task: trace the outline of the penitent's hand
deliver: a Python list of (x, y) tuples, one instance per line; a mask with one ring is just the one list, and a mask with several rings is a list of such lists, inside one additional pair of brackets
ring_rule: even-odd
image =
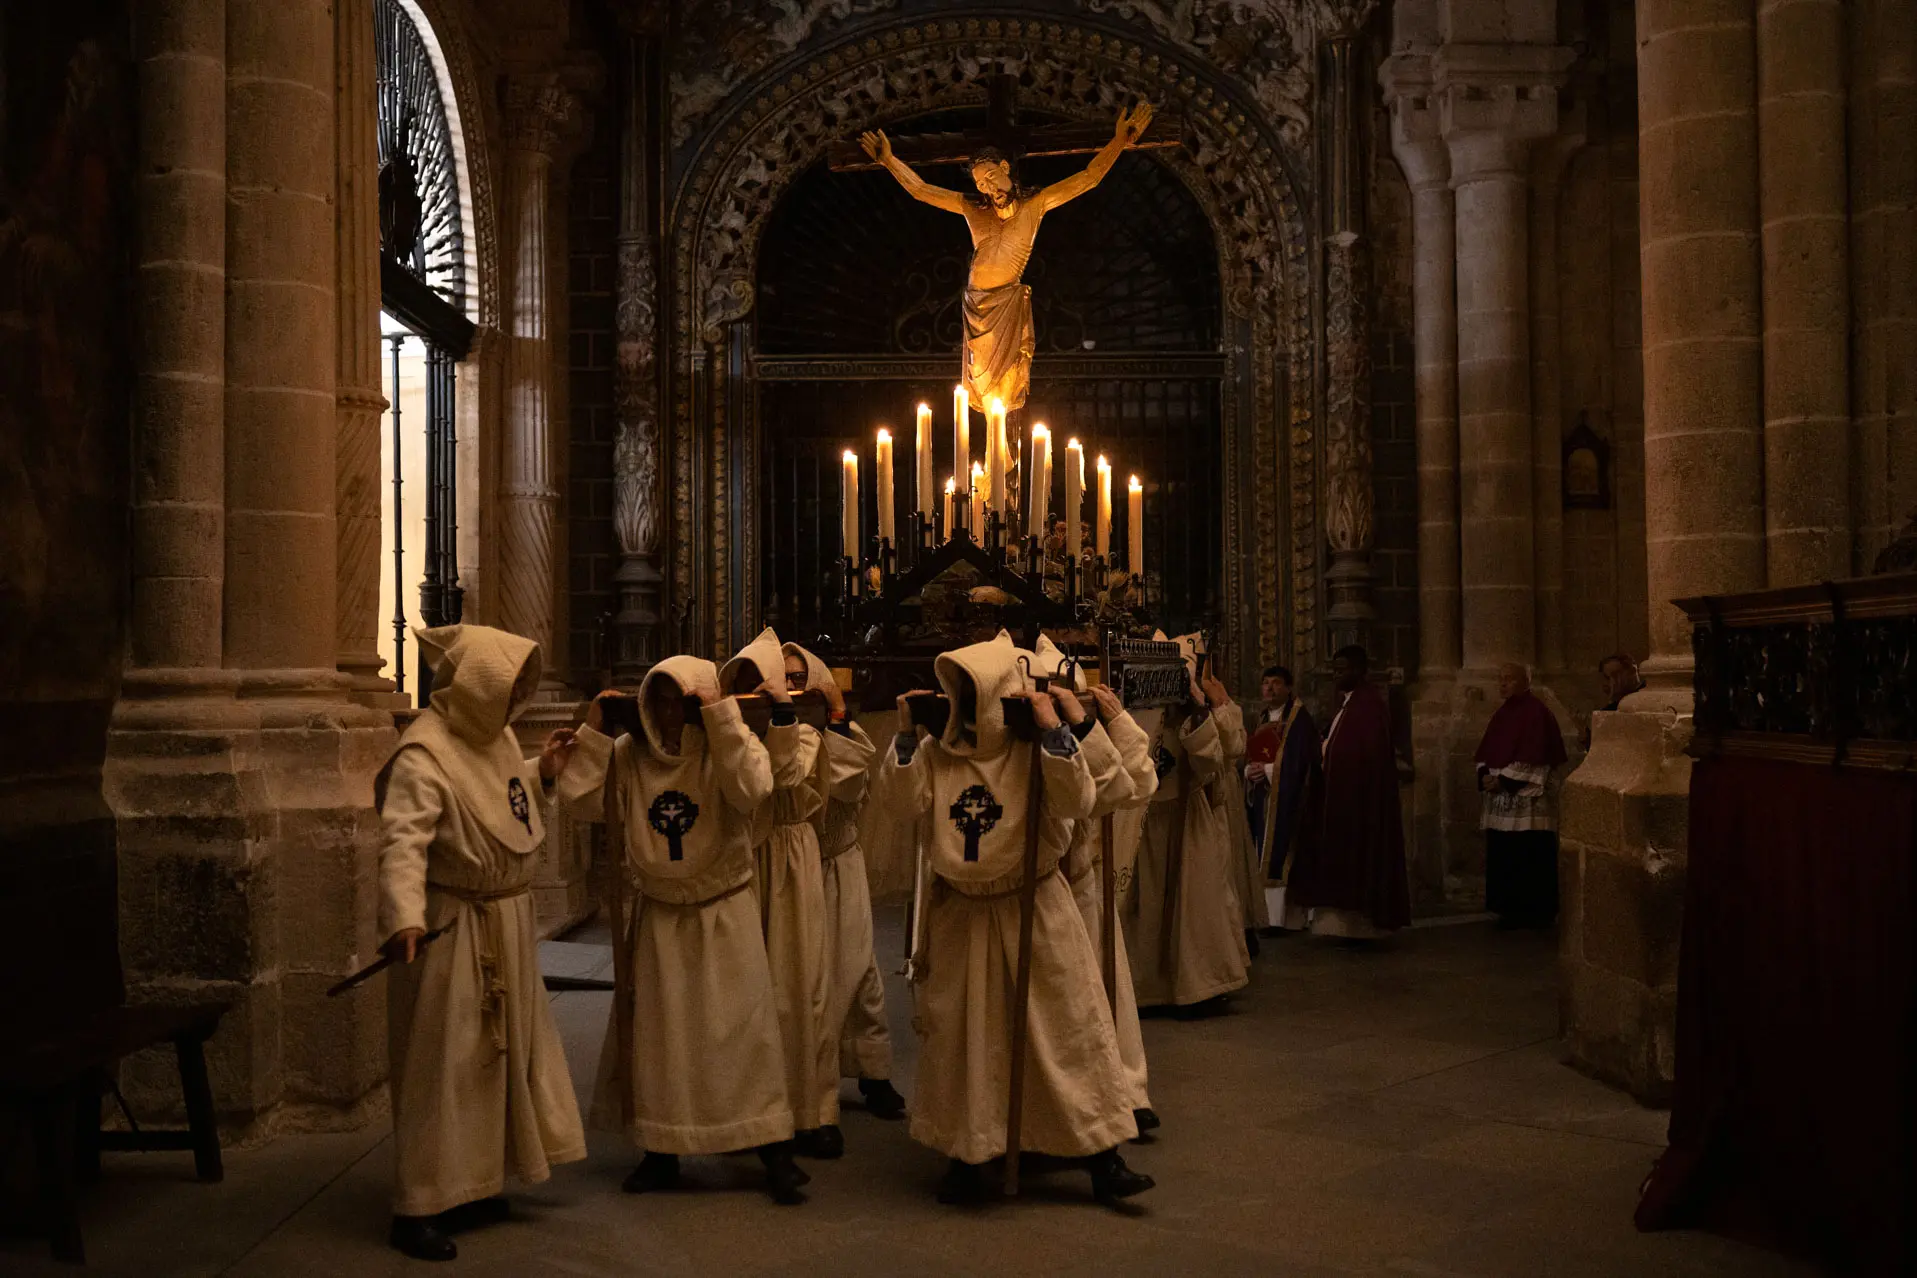
[(415, 960), (418, 950), (418, 943), (425, 934), (423, 929), (409, 928), (398, 932), (388, 939), (383, 948), (386, 955), (396, 962), (411, 963)]
[(912, 698), (929, 694), (922, 689), (902, 694), (896, 699), (898, 715), (898, 732), (910, 736), (916, 731), (910, 703)]
[(826, 681), (821, 690), (824, 697), (830, 714), (834, 716), (843, 716), (846, 709), (843, 693), (839, 686), (836, 678), (831, 678)]
[(892, 159), (892, 149), (888, 138), (883, 131), (872, 130), (862, 133), (860, 137), (861, 146), (868, 156), (883, 166)]
[(1053, 684), (1050, 689), (1050, 694), (1055, 702), (1065, 722), (1075, 725), (1083, 722), (1087, 716), (1082, 703), (1075, 690), (1064, 684)]
[(766, 680), (760, 686), (757, 691), (769, 697), (775, 704), (790, 705), (793, 699), (781, 673), (779, 678)]
[(1205, 702), (1213, 709), (1221, 708), (1229, 702), (1229, 694), (1222, 682), (1209, 672), (1201, 683)]
[(553, 730), (542, 747), (539, 768), (542, 779), (550, 782), (563, 772), (568, 765), (577, 746), (575, 730), (563, 727)]
[(1123, 712), (1123, 707), (1117, 695), (1106, 685), (1100, 684), (1093, 687), (1092, 692), (1101, 720), (1108, 723)]
[(1035, 725), (1040, 732), (1048, 732), (1060, 727), (1061, 723), (1054, 700), (1050, 694), (1033, 691), (1022, 694), (1032, 703)]

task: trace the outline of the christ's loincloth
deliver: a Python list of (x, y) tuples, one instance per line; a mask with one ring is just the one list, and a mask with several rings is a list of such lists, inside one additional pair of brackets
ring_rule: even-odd
[(973, 406), (982, 409), (994, 395), (1001, 400), (1008, 413), (1023, 408), (1028, 395), (1031, 363), (1035, 348), (1029, 285), (1014, 283), (991, 289), (968, 288), (963, 295), (965, 326), (964, 380)]

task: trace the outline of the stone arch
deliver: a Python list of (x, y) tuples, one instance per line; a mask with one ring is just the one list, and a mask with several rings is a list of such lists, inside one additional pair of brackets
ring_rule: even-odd
[[(893, 119), (983, 101), (982, 74), (1000, 69), (1018, 74), (1024, 102), (1078, 119), (1108, 116), (1127, 100), (1144, 97), (1185, 111), (1188, 146), (1159, 155), (1203, 206), (1216, 234), (1228, 328), (1224, 346), (1234, 371), (1226, 385), (1225, 615), (1257, 658), (1315, 662), (1319, 548), (1314, 417), (1317, 353), (1301, 158), (1280, 138), (1268, 113), (1174, 48), (1070, 21), (971, 18), (903, 24), (863, 34), (775, 69), (735, 95), (733, 106), (710, 124), (676, 192), (669, 244), (673, 291), (672, 445), (673, 598), (701, 601), (707, 636), (717, 646), (729, 632), (730, 504), (752, 501), (726, 473), (725, 336), (751, 310), (759, 240), (786, 187), (836, 140)], [(701, 546), (694, 534), (702, 522), (712, 532)]]

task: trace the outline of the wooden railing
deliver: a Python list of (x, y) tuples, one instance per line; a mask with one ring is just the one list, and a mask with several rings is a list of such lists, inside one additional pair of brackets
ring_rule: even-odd
[(1695, 716), (1694, 755), (1727, 754), (1896, 770), (1917, 769), (1917, 573), (1903, 573), (1744, 594), (1677, 600), (1693, 625)]

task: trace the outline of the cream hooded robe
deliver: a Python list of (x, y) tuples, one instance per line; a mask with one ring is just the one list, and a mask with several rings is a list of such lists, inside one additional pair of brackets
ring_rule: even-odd
[[(1249, 963), (1243, 932), (1244, 916), (1238, 893), (1238, 847), (1229, 823), (1244, 820), (1242, 804), (1230, 809), (1222, 778), (1229, 765), (1231, 705), (1198, 716), (1183, 710), (1168, 710), (1150, 750), (1159, 783), (1147, 815), (1124, 922), (1139, 1005), (1191, 1005), (1246, 986)], [(1238, 718), (1239, 754), (1243, 752), (1242, 718)], [(1186, 644), (1189, 663), (1193, 646)]]
[[(888, 745), (874, 800), (932, 816), (926, 856), (934, 878), (926, 902), (916, 1019), (923, 1037), (911, 1121), (912, 1138), (965, 1163), (982, 1163), (1005, 1153), (1014, 983), (1016, 977), (1031, 750), (1040, 749), (1043, 800), (1035, 904), (1021, 1149), (1072, 1158), (1108, 1150), (1138, 1134), (1095, 956), (1067, 882), (1057, 871), (1073, 826), (1093, 810), (1093, 786), (1081, 750), (1064, 757), (1008, 737), (1000, 699), (1023, 688), (1014, 646), (1004, 638), (939, 655), (934, 670), (954, 709), (942, 738)], [(969, 740), (958, 708), (963, 685), (976, 688), (977, 720)]]
[(537, 644), (484, 626), (453, 626), (415, 632), (436, 676), (431, 705), (407, 731), (376, 780), (376, 800), (383, 822), (378, 930), (383, 939), (407, 929), (451, 929), (408, 963), (388, 969), (389, 1044), (396, 1155), (395, 1214), (426, 1217), (501, 1192), (507, 1168), (529, 1184), (546, 1181), (552, 1165), (584, 1158), (585, 1143), (572, 1083), (538, 967), (531, 884), (544, 831), (544, 798), (536, 760), (526, 761), (509, 725), (530, 699), (541, 669)]
[[(794, 723), (770, 727), (765, 741), (773, 776), (773, 794), (754, 817), (755, 882), (780, 1029), (788, 1099), (797, 1129), (808, 1130), (838, 1122), (837, 1030), (827, 1036), (828, 952), (826, 906), (817, 822), (825, 803), (825, 781), (820, 772), (823, 733), (809, 725)], [(784, 683), (784, 652), (774, 632), (769, 627), (721, 669), (721, 688), (742, 691), (769, 681)], [(752, 671), (740, 684), (741, 671)]]
[(753, 820), (772, 792), (772, 771), (766, 748), (745, 725), (736, 700), (719, 700), (682, 728), (678, 754), (668, 754), (644, 706), (655, 680), (667, 680), (686, 692), (718, 690), (717, 671), (710, 661), (677, 655), (653, 667), (640, 691), (645, 741), (580, 729), (578, 750), (560, 779), (559, 794), (579, 819), (601, 820), (608, 761), (614, 759), (625, 804), (625, 871), (636, 892), (622, 943), (630, 947), (632, 979), (632, 1075), (621, 1080), (615, 1014), (610, 1015), (592, 1115), (596, 1128), (622, 1130), (619, 1087), (630, 1087), (633, 1121), (626, 1134), (648, 1152), (691, 1155), (729, 1152), (787, 1140), (795, 1127), (784, 1082), (779, 1025), (753, 884)]
[[(827, 941), (828, 997), (820, 1046), (824, 1056), (819, 1079), (836, 1100), (840, 1077), (889, 1079), (892, 1058), (883, 984), (874, 953), (873, 914), (865, 859), (857, 822), (868, 791), (874, 745), (859, 724), (848, 721), (843, 732), (829, 728), (823, 735), (819, 761), (820, 787), (827, 798), (818, 818)], [(783, 651), (806, 661), (809, 690), (823, 689), (834, 677), (821, 660), (798, 644), (786, 643)]]
[[(1149, 739), (1129, 715), (1122, 712), (1108, 725), (1089, 717), (1081, 745), (1096, 792), (1092, 813), (1074, 824), (1064, 866), (1100, 970), (1101, 993), (1103, 982), (1103, 818), (1123, 808), (1144, 807), (1156, 789), (1157, 777), (1149, 755)], [(1132, 1109), (1149, 1108), (1148, 1070), (1123, 927), (1115, 931), (1114, 1014), (1116, 1040)], [(1042, 669), (1062, 672), (1065, 655), (1042, 634), (1035, 648)], [(1081, 670), (1072, 669), (1073, 688), (1082, 692), (1087, 683)], [(1121, 838), (1122, 826), (1114, 817), (1114, 840)]]

